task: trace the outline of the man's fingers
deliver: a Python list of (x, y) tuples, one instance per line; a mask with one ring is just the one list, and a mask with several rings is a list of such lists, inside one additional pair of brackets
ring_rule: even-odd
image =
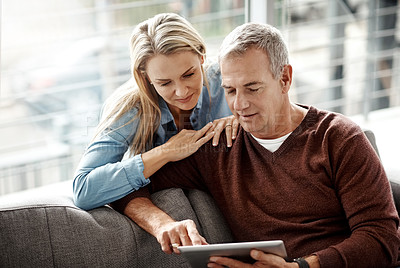
[(174, 253), (178, 254), (180, 253), (178, 249), (176, 248), (181, 245), (182, 245), (181, 242), (179, 230), (173, 229), (168, 232), (168, 233), (170, 241), (170, 248)]
[[(210, 264), (209, 262), (208, 267), (224, 267), (226, 266), (232, 268), (249, 268), (253, 267), (249, 264), (246, 264), (240, 261), (229, 258), (223, 257), (219, 257), (213, 256), (209, 258)], [(217, 264), (218, 265), (213, 265), (213, 264)]]
[(194, 222), (192, 221), (188, 221), (187, 224), (187, 232), (193, 246), (194, 245), (201, 245), (205, 243), (206, 243), (205, 238), (201, 236), (198, 232), (197, 228)]
[(167, 232), (164, 232), (162, 235), (161, 239), (159, 239), (159, 242), (161, 246), (162, 251), (168, 254), (171, 254), (172, 252), (171, 244), (170, 239), (170, 238)]

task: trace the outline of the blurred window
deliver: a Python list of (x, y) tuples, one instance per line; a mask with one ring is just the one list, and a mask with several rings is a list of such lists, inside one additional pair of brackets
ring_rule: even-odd
[(370, 1), (366, 0), (279, 0), (160, 0), (144, 1), (122, 0), (42, 0), (38, 1), (18, 0), (0, 0), (1, 9), (0, 58), (1, 62), (0, 117), (0, 195), (59, 181), (72, 179), (75, 168), (92, 136), (99, 119), (99, 111), (104, 100), (120, 85), (130, 78), (129, 39), (132, 29), (140, 22), (161, 12), (176, 12), (187, 18), (208, 42), (208, 59), (214, 59), (223, 37), (234, 28), (248, 20), (268, 22), (279, 28), (288, 42), (290, 53), (290, 60), (294, 70), (294, 81), (290, 95), (294, 101), (350, 115), (362, 114), (366, 118), (371, 111), (400, 105), (398, 25), (397, 18), (399, 9), (397, 0)]
[(1, 0), (1, 58), (0, 146), (0, 195), (35, 187), (54, 182), (72, 179), (74, 170), (97, 125), (102, 104), (111, 92), (130, 78), (129, 40), (131, 32), (138, 23), (158, 13), (167, 12), (178, 13), (187, 18), (202, 35), (208, 44), (208, 57), (213, 58), (223, 37), (235, 27), (244, 22), (244, 0), (227, 1), (201, 0), (157, 0), (147, 1), (113, 0), (42, 0), (38, 1), (20, 0)]

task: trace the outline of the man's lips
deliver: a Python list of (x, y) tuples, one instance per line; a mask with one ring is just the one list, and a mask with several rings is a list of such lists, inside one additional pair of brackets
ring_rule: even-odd
[(248, 120), (252, 120), (253, 118), (256, 114), (257, 113), (252, 113), (254, 114), (249, 114), (241, 115), (239, 114), (240, 119), (244, 120), (244, 121)]
[(191, 95), (185, 98), (181, 99), (177, 99), (175, 100), (181, 103), (186, 103), (190, 101), (193, 95), (192, 93)]

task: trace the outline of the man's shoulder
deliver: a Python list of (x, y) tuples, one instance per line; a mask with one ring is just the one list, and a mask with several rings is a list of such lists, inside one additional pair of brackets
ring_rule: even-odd
[(314, 107), (310, 107), (313, 111), (313, 116), (310, 117), (314, 119), (315, 124), (312, 128), (312, 132), (318, 134), (318, 133), (326, 138), (332, 138), (344, 141), (344, 139), (357, 135), (362, 134), (362, 129), (353, 121), (349, 118), (342, 114), (335, 112), (319, 109)]

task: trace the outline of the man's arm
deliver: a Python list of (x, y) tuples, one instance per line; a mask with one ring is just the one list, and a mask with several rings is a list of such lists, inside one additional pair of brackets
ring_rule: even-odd
[(124, 214), (139, 225), (143, 229), (153, 235), (161, 245), (163, 251), (167, 253), (180, 253), (176, 248), (172, 249), (171, 246), (176, 244), (183, 245), (197, 245), (206, 244), (206, 240), (198, 233), (195, 223), (191, 220), (176, 221), (155, 205), (152, 202), (150, 198), (150, 191), (155, 192), (164, 189), (173, 187), (190, 189), (195, 188), (205, 190), (196, 162), (195, 155), (177, 162), (171, 163), (166, 165), (151, 177), (152, 183), (150, 184), (151, 188), (142, 188), (129, 194), (123, 198), (110, 204), (114, 209)]
[(155, 205), (152, 202), (148, 197), (138, 197), (130, 200), (124, 209), (123, 213), (135, 222), (142, 228), (154, 236), (160, 244), (162, 249), (166, 253), (171, 254), (172, 252), (179, 253), (176, 247), (172, 247), (171, 245), (197, 245), (206, 244), (205, 240), (198, 232), (195, 223), (191, 220), (176, 221)]
[[(341, 203), (351, 231), (350, 237), (339, 243), (322, 250), (315, 252), (322, 266), (336, 262), (337, 267), (342, 267), (345, 263), (350, 267), (388, 267), (395, 264), (398, 256), (399, 242), (398, 230), (399, 220), (397, 212), (394, 205), (389, 182), (386, 176), (382, 165), (372, 146), (360, 129), (355, 129), (349, 134), (339, 136), (331, 148), (337, 148), (336, 152), (331, 155), (331, 161), (334, 172), (335, 191)], [(365, 255), (371, 256), (366, 260)], [(347, 125), (347, 130), (351, 129)]]

